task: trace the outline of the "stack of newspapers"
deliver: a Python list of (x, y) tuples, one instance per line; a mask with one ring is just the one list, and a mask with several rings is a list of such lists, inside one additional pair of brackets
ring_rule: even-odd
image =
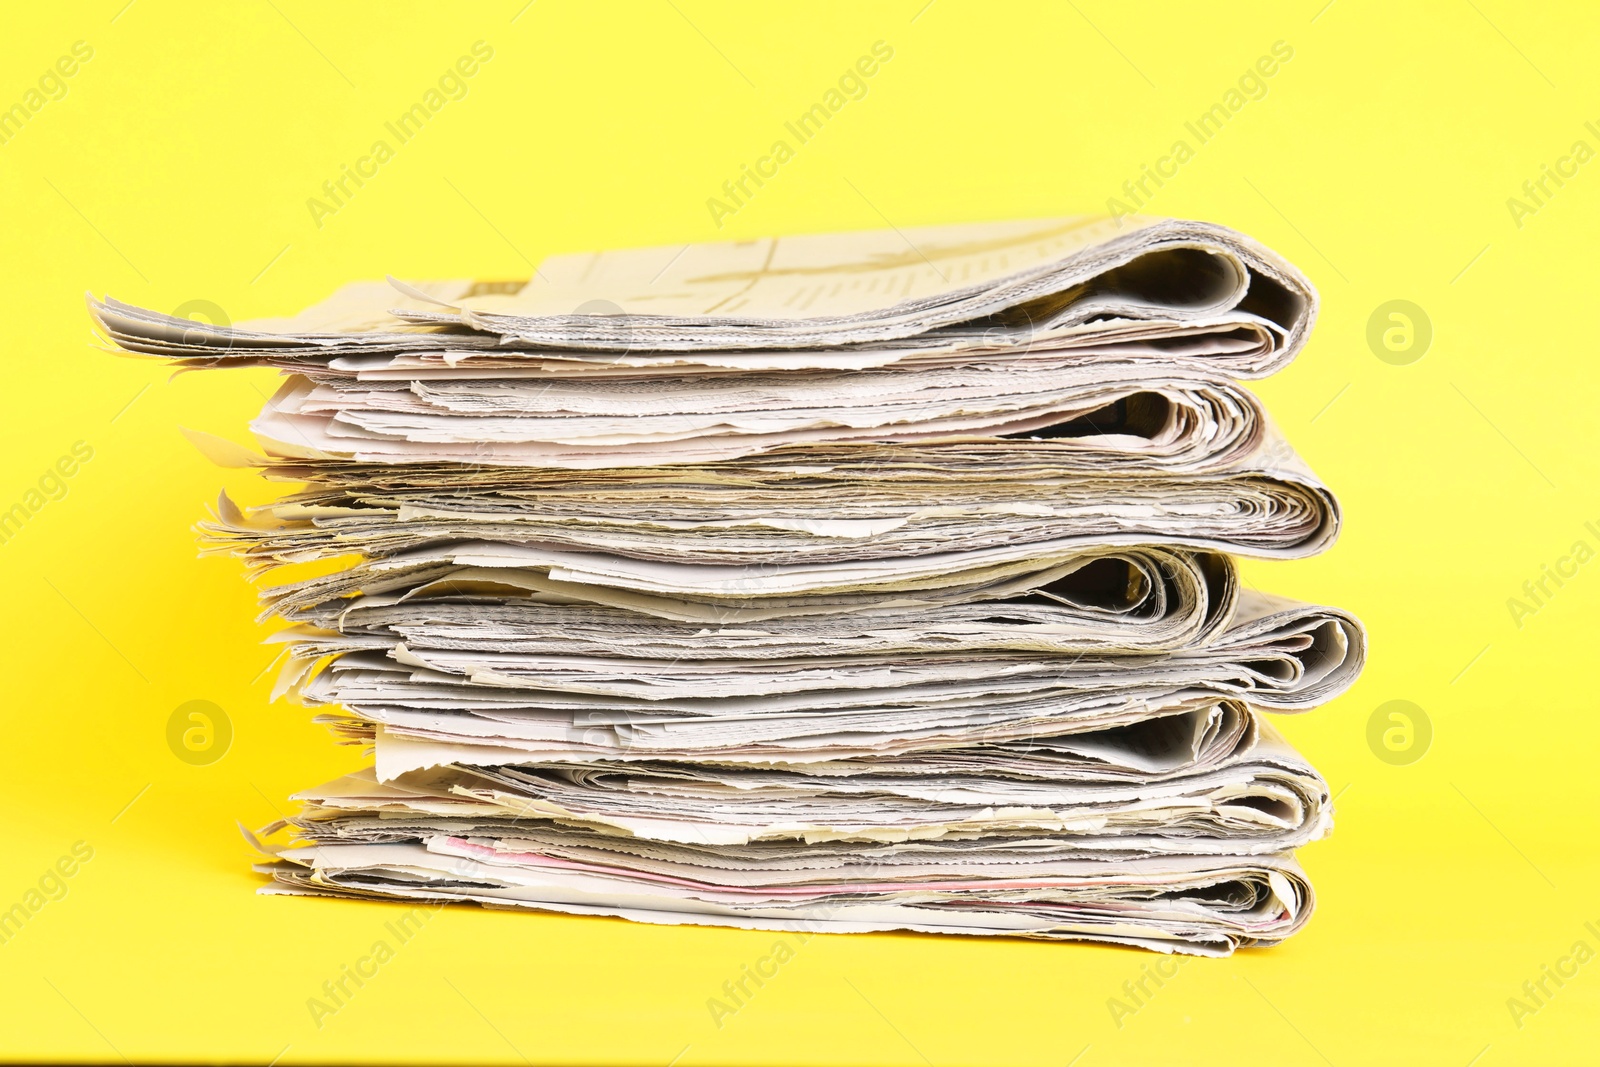
[(287, 379), (251, 428), (266, 454), (195, 435), (213, 457), (298, 487), (271, 505), (243, 510), (225, 497), (203, 531), (207, 548), (241, 555), (260, 576), (285, 660), (278, 690), (310, 706), (340, 740), (370, 748), (371, 767), (300, 794), (301, 811), (257, 837), (275, 893), (454, 901), (661, 922), (809, 931), (903, 930), (1090, 940), (1209, 955), (1281, 940), (1308, 921), (1314, 894), (1292, 851), (1331, 829), (1329, 786), (1268, 720), (1323, 704), (1352, 684), (1366, 655), (1364, 631), (1350, 614), (1242, 589), (1232, 555), (1289, 559), (1323, 551), (1338, 535), (1339, 507), (1237, 382), (1281, 369), (1303, 345), (1315, 317), (1315, 290), (1290, 264), (1229, 229), (1190, 221), (1085, 217), (799, 237), (554, 257), (526, 280), (355, 284), (293, 318), (217, 327), (91, 298), (92, 315), (115, 346), (193, 367), (271, 366)]

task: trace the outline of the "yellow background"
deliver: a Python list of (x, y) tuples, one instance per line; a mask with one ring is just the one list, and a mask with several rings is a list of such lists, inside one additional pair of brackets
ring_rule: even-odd
[[(1587, 564), (1519, 628), (1506, 602), (1581, 539), (1598, 549), (1594, 311), (1600, 163), (1591, 162), (1518, 227), (1505, 202), (1600, 122), (1593, 5), (1444, 0), (1436, 3), (1014, 4), (948, 0), (770, 6), (689, 0), (364, 6), (270, 0), (226, 3), (14, 4), (0, 39), (0, 106), (10, 106), (78, 39), (95, 54), (0, 152), (6, 357), (0, 508), (11, 506), (79, 439), (95, 456), (0, 552), (6, 680), (0, 909), (11, 906), (78, 840), (96, 854), (0, 953), (0, 1054), (10, 1058), (368, 1062), (1095, 1064), (1593, 1063), (1600, 1010), (1600, 962), (1590, 962), (1519, 1028), (1505, 1002), (1600, 924), (1595, 661), (1600, 564)], [(1118, 1028), (1106, 1005), (1154, 956), (1100, 947), (901, 936), (817, 936), (720, 1030), (705, 1001), (771, 946), (773, 935), (447, 908), (318, 1030), (305, 1002), (384, 934), (388, 905), (259, 897), (235, 822), (266, 823), (294, 792), (356, 764), (295, 706), (270, 704), (253, 594), (233, 559), (197, 559), (190, 527), (221, 485), (252, 501), (270, 492), (251, 476), (216, 470), (179, 435), (183, 425), (237, 438), (274, 383), (269, 371), (183, 375), (90, 349), (85, 289), (164, 310), (211, 300), (235, 319), (290, 313), (354, 277), (522, 277), (545, 254), (602, 247), (1098, 211), (1280, 39), (1295, 56), (1153, 199), (1149, 211), (1234, 225), (1292, 258), (1321, 286), (1323, 317), (1299, 361), (1258, 389), (1287, 434), (1346, 504), (1347, 533), (1322, 559), (1247, 565), (1249, 578), (1278, 592), (1354, 608), (1370, 626), (1373, 659), (1353, 693), (1283, 726), (1340, 793), (1336, 834), (1302, 853), (1321, 900), (1310, 928), (1280, 948), (1191, 963)], [(895, 53), (850, 105), (718, 232), (704, 203), (881, 38)], [(454, 100), (319, 229), (305, 203), (480, 39), (495, 53)], [(193, 698), (220, 704), (236, 731), (230, 752), (210, 767), (180, 763), (164, 740), (168, 715)], [(1407, 767), (1382, 763), (1366, 744), (1368, 716), (1394, 698), (1418, 703), (1435, 728), (1431, 751)], [(1368, 349), (1367, 317), (1394, 298), (1425, 308), (1435, 337), (1421, 361), (1394, 367)]]

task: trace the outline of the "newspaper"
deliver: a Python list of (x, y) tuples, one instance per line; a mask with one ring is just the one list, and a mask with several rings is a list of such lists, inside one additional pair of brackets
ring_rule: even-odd
[(801, 766), (605, 762), (449, 767), (381, 782), (368, 770), (303, 793), (294, 846), (268, 847), (277, 891), (441, 901), (460, 900), (657, 921), (808, 931), (896, 929), (1102, 941), (1197, 954), (1223, 954), (1237, 945), (1275, 942), (1300, 927), (1312, 909), (1310, 887), (1286, 852), (1326, 834), (1332, 817), (1327, 785), (1260, 717), (1235, 701), (1221, 701), (1209, 708), (1089, 733), (963, 748), (914, 759), (874, 756)]
[(1261, 709), (1295, 713), (1326, 702), (1353, 684), (1365, 660), (1365, 636), (1355, 618), (1336, 610), (1244, 594), (1233, 624), (1209, 645), (1160, 654), (1114, 655), (986, 648), (982, 651), (669, 660), (636, 656), (553, 656), (384, 642), (382, 638), (295, 635), (303, 644), (279, 684), (307, 705), (338, 708), (320, 718), (347, 740), (374, 744), (381, 779), (444, 763), (492, 764), (518, 758), (570, 761), (594, 758), (809, 762), (867, 754), (930, 752), (949, 747), (1100, 729), (1213, 704), (1220, 698), (1244, 699)]
[[(1242, 387), (1210, 370), (1097, 360), (1026, 367), (1014, 359), (997, 358), (956, 368), (701, 375), (657, 371), (610, 377), (501, 376), (495, 371), (456, 368), (457, 379), (365, 380), (322, 373), (293, 376), (251, 427), (275, 456), (406, 464), (462, 462), (586, 469), (700, 463), (780, 452), (789, 462), (815, 462), (808, 447), (1024, 437), (1048, 443), (1041, 453), (1061, 465), (1088, 471), (1156, 468), (1200, 472), (1226, 468), (1257, 451), (1269, 434), (1258, 402)], [(820, 458), (852, 451), (835, 447)]]
[(457, 547), (485, 566), (519, 558), (528, 550), (595, 551), (630, 559), (725, 565), (804, 565), (943, 554), (956, 544), (965, 551), (1034, 554), (1156, 543), (1269, 558), (1296, 558), (1321, 552), (1337, 540), (1342, 518), (1335, 496), (1284, 448), (1268, 445), (1228, 469), (1198, 474), (1087, 473), (1058, 465), (1053, 449), (1024, 442), (988, 441), (922, 447), (887, 445), (784, 464), (766, 461), (615, 469), (581, 474), (549, 468), (408, 468), (364, 475), (347, 465), (331, 468), (268, 464), (271, 477), (312, 479), (305, 490), (246, 514), (224, 499), (208, 531), (222, 547), (262, 560), (291, 560), (335, 544), (370, 559)]
[(1277, 853), (1321, 837), (1331, 825), (1326, 782), (1257, 714), (1238, 701), (1219, 701), (1208, 707), (1110, 729), (960, 747), (913, 757), (875, 756), (807, 763), (750, 764), (670, 761), (594, 760), (432, 768), (381, 781), (371, 768), (295, 796), (307, 805), (294, 823), (311, 838), (336, 842), (384, 842), (400, 832), (486, 836), (535, 819), (646, 839), (687, 844), (740, 845), (760, 841), (925, 841), (996, 833), (1039, 837), (1043, 845), (1120, 851)]
[(269, 365), (286, 379), (252, 425), (258, 449), (191, 433), (207, 456), (289, 486), (274, 502), (243, 509), (224, 494), (201, 529), (203, 551), (238, 555), (261, 582), (262, 618), (280, 624), (278, 696), (305, 704), (338, 741), (370, 749), (369, 768), (299, 795), (302, 811), (258, 839), (273, 892), (438, 901), (794, 931), (914, 930), (1100, 941), (1208, 955), (1281, 940), (1305, 924), (1314, 898), (1291, 853), (1329, 832), (1333, 809), (1325, 781), (1265, 719), (1321, 706), (1352, 686), (1366, 659), (1366, 634), (1353, 614), (1242, 589), (1232, 555), (1293, 559), (1326, 550), (1343, 522), (1337, 500), (1297, 456), (1241, 381), (1279, 370), (1304, 346), (1318, 303), (1307, 279), (1250, 239), (1209, 223), (1084, 217), (838, 234), (554, 257), (526, 278), (354, 284), (292, 318), (206, 325), (91, 296), (90, 314), (115, 349), (191, 369)]
[(510, 839), (446, 837), (368, 845), (312, 845), (284, 848), (256, 868), (275, 880), (261, 892), (434, 902), (464, 902), (660, 923), (723, 926), (804, 933), (902, 931), (1091, 941), (1196, 955), (1225, 956), (1241, 945), (1273, 945), (1302, 928), (1315, 906), (1311, 885), (1291, 855), (1044, 854), (999, 838), (897, 845), (834, 843), (709, 846), (663, 845), (586, 831), (529, 826)]
[(673, 593), (642, 593), (624, 586), (554, 580), (549, 569), (428, 566), (367, 573), (353, 583), (345, 572), (267, 590), (268, 613), (295, 624), (275, 636), (301, 657), (404, 642), (412, 647), (574, 655), (620, 655), (684, 660), (740, 658), (755, 661), (797, 655), (901, 654), (1008, 650), (1059, 653), (1161, 652), (1207, 645), (1234, 619), (1239, 586), (1233, 561), (1224, 555), (1140, 548), (1039, 559), (1012, 566), (930, 571), (915, 581), (905, 575), (889, 590), (870, 584), (785, 594), (716, 596), (688, 579)]
[(414, 357), (452, 353), (503, 359), (519, 350), (533, 353), (530, 362), (610, 363), (637, 350), (635, 366), (736, 367), (746, 369), (863, 368), (916, 361), (957, 362), (974, 350), (1050, 352), (1114, 344), (1131, 358), (1192, 359), (1243, 377), (1259, 377), (1283, 367), (1303, 344), (1317, 312), (1315, 291), (1301, 274), (1271, 251), (1222, 226), (1133, 216), (1114, 225), (1102, 215), (809, 236), (561, 256), (546, 260), (532, 278), (352, 285), (293, 318), (210, 326), (91, 296), (90, 308), (106, 335), (124, 349), (173, 357), (201, 365), (219, 361), (291, 366), (345, 357)]

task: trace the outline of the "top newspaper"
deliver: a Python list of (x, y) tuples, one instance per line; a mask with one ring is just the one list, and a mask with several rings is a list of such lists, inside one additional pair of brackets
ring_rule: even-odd
[(1238, 377), (1260, 377), (1283, 367), (1303, 343), (1315, 317), (1315, 291), (1301, 274), (1271, 251), (1222, 226), (1177, 220), (1089, 216), (803, 236), (559, 256), (546, 260), (530, 279), (355, 283), (295, 317), (213, 328), (111, 301), (90, 304), (108, 333), (125, 348), (196, 360), (239, 359), (267, 362), (323, 362), (341, 355), (437, 351), (484, 354), (543, 348), (558, 359), (581, 361), (632, 353), (632, 366), (681, 364), (759, 369), (843, 368), (958, 359), (983, 349), (1099, 350), (1113, 344), (1128, 356), (1196, 360)]

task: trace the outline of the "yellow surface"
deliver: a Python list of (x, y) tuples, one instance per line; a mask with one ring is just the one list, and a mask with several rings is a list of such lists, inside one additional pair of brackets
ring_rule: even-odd
[[(1333, 1063), (1593, 1063), (1600, 967), (1573, 944), (1600, 951), (1595, 646), (1600, 569), (1574, 542), (1600, 550), (1593, 311), (1600, 224), (1600, 162), (1559, 162), (1579, 139), (1600, 150), (1593, 6), (1450, 0), (1426, 4), (982, 4), (953, 0), (763, 6), (676, 0), (609, 6), (549, 0), (379, 8), (264, 0), (224, 5), (109, 1), (13, 6), (0, 39), (0, 107), (23, 102), (31, 117), (0, 149), (6, 360), (0, 506), (42, 504), (0, 550), (7, 691), (0, 906), (43, 904), (0, 949), (0, 1055), (22, 1059), (647, 1063)], [(1373, 656), (1363, 681), (1334, 705), (1284, 724), (1340, 794), (1337, 832), (1302, 855), (1321, 900), (1309, 929), (1282, 948), (1187, 964), (1119, 1027), (1106, 1003), (1158, 957), (1108, 948), (902, 936), (817, 936), (720, 1029), (705, 1001), (771, 947), (773, 935), (453, 909), (435, 915), (340, 1012), (315, 1024), (305, 1002), (383, 938), (397, 910), (385, 905), (259, 897), (234, 820), (267, 822), (292, 792), (356, 764), (295, 706), (270, 704), (252, 592), (232, 559), (196, 559), (190, 526), (220, 486), (257, 501), (268, 491), (249, 476), (215, 470), (179, 434), (181, 424), (237, 438), (273, 383), (268, 371), (183, 375), (89, 350), (84, 289), (164, 309), (209, 300), (235, 319), (292, 312), (353, 277), (517, 276), (554, 251), (1096, 210), (1184, 138), (1194, 148), (1148, 210), (1235, 225), (1292, 258), (1320, 284), (1324, 314), (1301, 360), (1259, 389), (1288, 435), (1346, 503), (1347, 534), (1324, 558), (1247, 566), (1256, 584), (1357, 610), (1371, 628)], [(705, 202), (881, 39), (894, 49), (867, 87), (718, 231)], [(494, 56), (345, 203), (316, 221), (306, 203), (480, 40)], [(1368, 717), (1389, 700), (1413, 701), (1432, 722), (1432, 747), (1419, 762), (1391, 766), (1368, 749)], [(234, 736), (219, 762), (192, 766), (168, 749), (168, 718), (193, 699), (223, 708)], [(1423, 359), (1395, 366), (1368, 348), (1368, 318), (1392, 299), (1424, 308), (1434, 333)], [(1207, 144), (1184, 130), (1280, 40), (1294, 53)], [(1577, 972), (1518, 1020), (1506, 1003), (1547, 965)], [(1530, 213), (1507, 205), (1547, 164), (1577, 171)], [(1519, 621), (1506, 602), (1559, 563), (1572, 575)], [(94, 52), (72, 75), (26, 95), (81, 40)], [(31, 487), (81, 440), (94, 454), (67, 478)], [(44, 881), (57, 900), (27, 895), (63, 856), (72, 877)]]

